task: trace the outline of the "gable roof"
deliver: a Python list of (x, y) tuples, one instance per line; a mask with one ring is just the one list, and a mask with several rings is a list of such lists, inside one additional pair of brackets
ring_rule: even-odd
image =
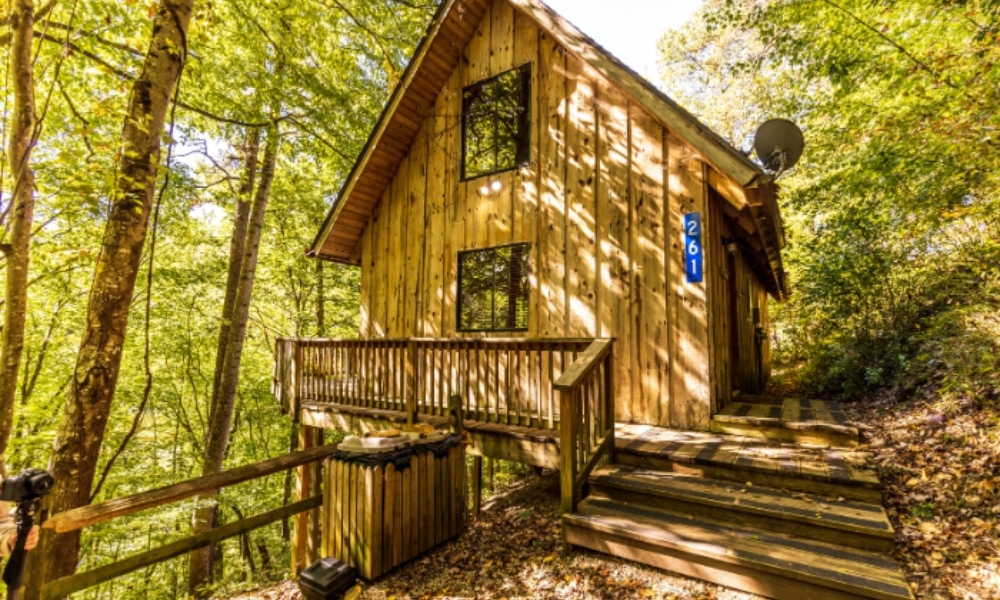
[[(307, 253), (311, 256), (348, 264), (358, 264), (354, 249), (381, 197), (409, 148), (493, 0), (444, 0), (416, 49), (415, 53)], [(770, 177), (760, 167), (651, 84), (538, 0), (504, 0), (532, 19), (536, 25), (635, 100), (694, 149), (724, 177), (709, 181), (737, 211), (747, 210), (756, 224), (763, 248), (762, 262), (770, 266), (773, 293), (780, 298), (788, 294), (779, 252), (784, 243), (774, 190)]]

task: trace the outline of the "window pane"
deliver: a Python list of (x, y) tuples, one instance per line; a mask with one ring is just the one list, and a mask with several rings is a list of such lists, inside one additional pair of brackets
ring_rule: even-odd
[(470, 252), (460, 255), (460, 277), (462, 290), (460, 292), (460, 329), (492, 329), (493, 293), (492, 252)]
[(465, 179), (513, 168), (526, 161), (527, 153), (527, 87), (530, 79), (528, 67), (521, 67), (504, 73), (494, 78), (466, 88), (463, 94), (463, 134), (464, 140), (463, 175)]
[(528, 306), (530, 290), (528, 280), (528, 244), (513, 245), (476, 251), (463, 252), (459, 254), (459, 330), (526, 330), (528, 326)]

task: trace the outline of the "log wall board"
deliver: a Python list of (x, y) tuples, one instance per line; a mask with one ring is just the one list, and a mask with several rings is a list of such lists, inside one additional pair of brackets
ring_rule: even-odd
[[(760, 271), (771, 255), (740, 182), (729, 178), (682, 137), (691, 133), (650, 106), (649, 99), (610, 75), (604, 62), (580, 54), (579, 40), (570, 41), (539, 25), (539, 15), (516, 2), (488, 1), (458, 60), (422, 120), (409, 145), (372, 208), (351, 256), (362, 266), (361, 335), (367, 338), (436, 338), (508, 336), (512, 333), (461, 332), (458, 327), (458, 252), (517, 243), (529, 243), (530, 292), (526, 338), (613, 337), (616, 341), (616, 418), (621, 421), (706, 430), (711, 415), (740, 391), (756, 391), (768, 374), (769, 348), (754, 341), (754, 327), (766, 326), (766, 285), (778, 275)], [(529, 64), (530, 161), (518, 168), (462, 181), (462, 98), (465, 87)], [(689, 282), (685, 276), (684, 215), (697, 212), (703, 218), (704, 282)], [(721, 240), (724, 236), (745, 237), (731, 275)]]

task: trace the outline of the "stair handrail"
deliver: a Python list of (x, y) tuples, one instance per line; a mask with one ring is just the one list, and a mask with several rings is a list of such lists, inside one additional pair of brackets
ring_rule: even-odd
[(604, 459), (613, 460), (615, 411), (614, 397), (613, 338), (594, 340), (590, 345), (552, 385), (560, 394), (560, 473), (562, 513), (573, 513), (581, 498), (583, 485), (593, 469)]

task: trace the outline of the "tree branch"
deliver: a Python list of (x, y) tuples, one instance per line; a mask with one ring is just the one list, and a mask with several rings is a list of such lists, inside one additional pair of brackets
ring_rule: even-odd
[(954, 89), (958, 89), (950, 80), (939, 73), (918, 58), (897, 42), (886, 35), (881, 31), (863, 20), (850, 11), (833, 0), (823, 0), (824, 2), (842, 12), (863, 27), (873, 33), (885, 42), (893, 47), (921, 69), (927, 72), (935, 79)]
[[(61, 81), (57, 79), (58, 88), (60, 93), (73, 115), (77, 119), (83, 124), (85, 129), (89, 129), (90, 125), (89, 121), (81, 115), (65, 90)], [(81, 137), (88, 150), (87, 162), (91, 161), (95, 155), (95, 152), (89, 140), (89, 137), (85, 132)]]
[(352, 158), (337, 148), (330, 142), (294, 117), (289, 117), (288, 120), (299, 129), (311, 136), (322, 144), (347, 161), (351, 161)]
[(381, 52), (385, 60), (392, 72), (392, 77), (398, 80), (400, 75), (395, 65), (391, 59), (391, 55), (383, 44), (382, 37), (365, 25), (345, 6), (338, 0), (328, 0), (341, 10), (353, 21), (357, 27), (369, 35)]

